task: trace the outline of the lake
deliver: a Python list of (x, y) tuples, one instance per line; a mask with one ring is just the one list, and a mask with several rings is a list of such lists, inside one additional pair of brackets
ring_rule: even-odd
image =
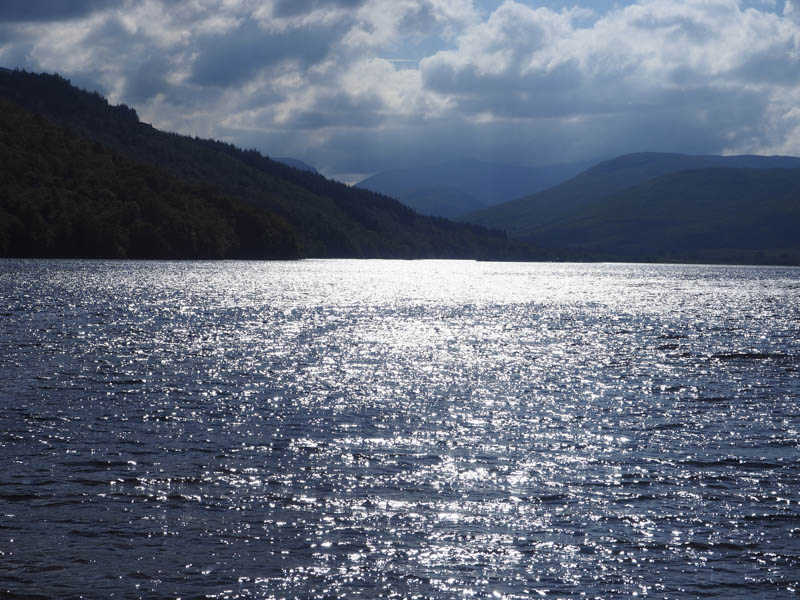
[(2, 260), (0, 266), (0, 594), (4, 598), (629, 598), (795, 598), (800, 585), (800, 268), (612, 264), (494, 263), (455, 261), (146, 262)]

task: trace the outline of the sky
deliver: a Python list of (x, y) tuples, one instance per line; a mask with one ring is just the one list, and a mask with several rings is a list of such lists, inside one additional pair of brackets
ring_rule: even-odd
[(330, 176), (350, 183), (385, 169), (430, 165), (461, 157), (529, 166), (603, 159), (629, 152), (646, 151), (728, 154), (800, 154), (800, 0), (670, 0), (543, 2), (513, 0), (4, 0), (0, 1), (0, 67), (61, 73), (75, 84), (134, 107), (142, 120), (164, 130), (224, 140), (274, 157), (289, 156), (306, 161)]

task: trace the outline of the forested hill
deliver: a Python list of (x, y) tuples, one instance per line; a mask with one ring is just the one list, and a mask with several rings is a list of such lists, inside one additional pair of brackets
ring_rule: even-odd
[[(785, 156), (732, 156), (690, 155), (670, 153), (645, 152), (620, 156), (600, 163), (564, 182), (549, 189), (464, 216), (464, 221), (504, 230), (513, 238), (525, 238), (537, 235), (559, 220), (568, 219), (580, 211), (600, 202), (605, 197), (667, 174), (690, 170), (720, 168), (734, 169), (741, 168), (765, 169), (788, 168), (800, 168), (800, 158)], [(735, 188), (730, 188), (729, 193), (735, 195)]]
[(283, 220), (242, 201), (225, 196), (209, 185), (186, 183), (157, 169), (128, 159), (100, 144), (78, 137), (0, 96), (0, 256), (33, 257), (142, 258), (239, 258), (286, 259), (300, 256), (295, 235)]
[[(407, 258), (427, 257), (497, 259), (528, 256), (510, 248), (505, 234), (480, 227), (421, 216), (389, 197), (336, 182), (312, 172), (296, 169), (249, 150), (241, 150), (227, 143), (162, 132), (139, 121), (136, 111), (124, 105), (111, 106), (101, 95), (78, 89), (58, 75), (0, 70), (0, 96), (27, 110), (21, 112), (6, 101), (3, 111), (10, 116), (2, 126), (3, 149), (11, 155), (22, 150), (24, 161), (4, 164), (1, 197), (0, 231), (7, 256), (27, 250), (25, 255), (140, 256), (147, 246), (153, 257), (185, 256), (166, 232), (184, 229), (197, 238), (197, 227), (188, 214), (206, 215), (205, 227), (219, 220), (235, 230), (238, 222), (262, 228), (259, 234), (250, 231), (246, 240), (232, 239), (224, 256), (386, 257)], [(126, 187), (134, 181), (150, 182), (138, 187), (141, 197), (148, 196), (154, 209), (171, 216), (150, 224), (149, 235), (163, 231), (170, 252), (162, 253), (125, 228), (137, 222), (123, 209), (117, 241), (93, 246), (78, 233), (93, 220), (102, 220), (108, 206), (127, 206)], [(80, 158), (69, 162), (73, 170), (62, 171), (66, 152)], [(163, 188), (175, 191), (171, 201), (154, 192)], [(83, 194), (95, 184), (111, 194)], [(261, 236), (262, 251), (252, 249), (253, 239)], [(54, 221), (66, 213), (71, 216), (58, 227)], [(192, 209), (178, 199), (191, 196)], [(12, 127), (10, 121), (20, 118), (20, 127)], [(219, 254), (203, 250), (198, 256)], [(29, 137), (32, 146), (16, 136)], [(45, 141), (51, 135), (58, 145)], [(247, 210), (252, 217), (241, 220)], [(225, 216), (210, 217), (214, 211)], [(35, 135), (23, 130), (30, 126)]]
[(800, 158), (787, 156), (699, 156), (659, 153), (640, 153), (621, 156), (598, 164), (566, 182), (542, 192), (465, 216), (470, 222), (504, 229), (511, 239), (524, 240), (564, 257), (597, 260), (748, 263), (753, 264), (800, 264)]
[(783, 264), (800, 265), (800, 168), (717, 168), (682, 171), (663, 175), (603, 198), (541, 229), (536, 236), (537, 242), (545, 247), (562, 249), (573, 252), (580, 250), (593, 257), (605, 256), (612, 260), (763, 264)]

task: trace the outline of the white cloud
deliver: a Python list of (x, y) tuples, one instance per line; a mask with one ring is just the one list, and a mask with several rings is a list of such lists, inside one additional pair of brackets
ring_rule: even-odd
[[(779, 89), (800, 89), (800, 61), (798, 57), (798, 30), (792, 23), (771, 13), (741, 9), (736, 0), (689, 0), (678, 3), (666, 0), (646, 0), (610, 13), (587, 28), (576, 26), (570, 13), (556, 13), (548, 9), (536, 9), (508, 0), (485, 22), (470, 28), (460, 37), (457, 50), (439, 52), (421, 63), (422, 76), (427, 88), (446, 96), (466, 115), (529, 120), (533, 128), (538, 118), (595, 119), (595, 125), (605, 122), (614, 129), (605, 133), (608, 139), (627, 129), (625, 122), (641, 122), (651, 116), (650, 131), (660, 131), (653, 143), (675, 143), (681, 135), (693, 140), (697, 130), (707, 131), (710, 147), (726, 140), (741, 144), (760, 130), (763, 136), (781, 137), (771, 121), (788, 107)], [(760, 146), (781, 145), (781, 139), (760, 139)], [(674, 129), (663, 131), (663, 119), (673, 120)]]

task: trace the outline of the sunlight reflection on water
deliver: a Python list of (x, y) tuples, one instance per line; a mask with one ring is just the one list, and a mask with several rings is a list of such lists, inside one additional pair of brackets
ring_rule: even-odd
[(4, 312), (0, 380), (4, 419), (0, 452), (1, 553), (6, 575), (0, 574), (0, 589), (19, 596), (76, 597), (90, 585), (99, 595), (240, 598), (411, 597), (692, 597), (725, 593), (734, 597), (783, 597), (797, 587), (800, 562), (799, 356), (800, 270), (701, 266), (518, 264), (435, 261), (307, 261), (295, 263), (146, 263), (57, 261), (0, 262), (0, 296)]

